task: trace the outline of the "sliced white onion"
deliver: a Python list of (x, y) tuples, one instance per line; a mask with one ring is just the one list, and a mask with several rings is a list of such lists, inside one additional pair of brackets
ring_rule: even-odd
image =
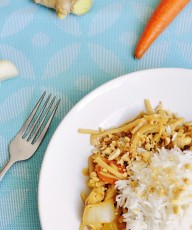
[(91, 204), (86, 206), (83, 215), (83, 223), (86, 225), (88, 225), (100, 223), (109, 223), (113, 221), (114, 221), (115, 217), (115, 213), (114, 204), (113, 200), (106, 200), (106, 201), (95, 204)]
[(7, 60), (0, 60), (0, 81), (10, 79), (8, 78), (12, 78), (18, 75), (19, 73), (17, 68), (14, 64)]

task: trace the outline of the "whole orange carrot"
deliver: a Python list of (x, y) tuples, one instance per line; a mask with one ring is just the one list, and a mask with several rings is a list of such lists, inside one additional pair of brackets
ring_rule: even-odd
[(158, 6), (154, 12), (147, 25), (140, 39), (135, 51), (135, 57), (139, 59), (140, 58), (141, 58), (150, 46), (160, 34), (173, 20), (182, 10), (190, 1), (191, 0), (161, 0), (160, 4)]

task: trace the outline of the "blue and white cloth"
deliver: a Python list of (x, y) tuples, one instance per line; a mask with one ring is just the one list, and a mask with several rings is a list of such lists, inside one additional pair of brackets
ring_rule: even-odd
[(20, 72), (19, 77), (0, 83), (0, 169), (8, 159), (8, 145), (23, 123), (43, 91), (50, 92), (62, 99), (61, 105), (45, 139), (37, 152), (30, 160), (15, 164), (0, 183), (0, 230), (7, 230), (36, 230), (40, 229), (37, 200), (38, 178), (40, 168), (47, 145), (54, 131), (64, 116), (81, 98), (94, 89), (104, 83), (123, 74), (143, 69), (162, 67), (171, 67), (192, 68), (192, 4), (190, 3), (171, 25), (158, 39), (151, 48), (141, 60), (135, 60), (133, 56), (135, 46), (149, 17), (160, 0), (95, 0), (92, 10), (81, 18), (70, 14), (65, 20), (59, 20), (53, 10), (34, 4), (32, 0), (0, 0), (0, 59), (7, 59), (16, 64)]

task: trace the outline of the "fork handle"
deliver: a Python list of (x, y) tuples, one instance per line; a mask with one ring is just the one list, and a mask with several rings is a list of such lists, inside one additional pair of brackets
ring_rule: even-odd
[(0, 174), (0, 182), (4, 176), (9, 169), (16, 161), (15, 161), (11, 159), (8, 161), (8, 162), (1, 171)]

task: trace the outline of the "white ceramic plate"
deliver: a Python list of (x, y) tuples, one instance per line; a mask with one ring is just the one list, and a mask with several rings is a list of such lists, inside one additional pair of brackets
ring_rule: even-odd
[(91, 147), (89, 143), (89, 135), (78, 134), (78, 128), (85, 128), (96, 129), (99, 127), (108, 128), (112, 126), (117, 125), (126, 120), (134, 116), (144, 108), (143, 100), (147, 98), (151, 101), (152, 105), (156, 106), (162, 100), (166, 107), (190, 120), (192, 117), (192, 70), (176, 69), (155, 69), (132, 73), (118, 78), (107, 83), (98, 88), (81, 100), (68, 114), (61, 123), (53, 136), (47, 149), (40, 174), (39, 191), (39, 211), (42, 228), (46, 230), (60, 230), (64, 229), (71, 230), (75, 230), (79, 228), (82, 212), (82, 205), (79, 193), (85, 189), (85, 179), (81, 173), (83, 168), (87, 166), (87, 158), (90, 153)]

